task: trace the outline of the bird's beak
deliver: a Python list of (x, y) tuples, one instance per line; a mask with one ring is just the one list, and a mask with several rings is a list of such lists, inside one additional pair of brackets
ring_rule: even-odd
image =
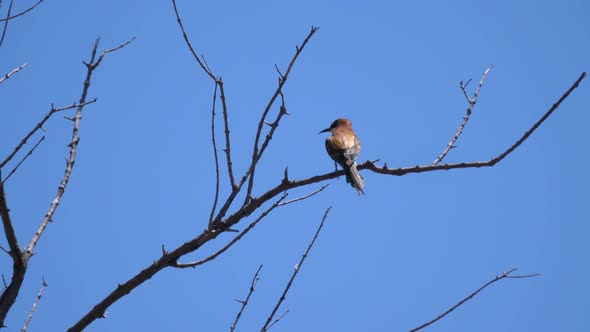
[(331, 128), (327, 128), (323, 130), (318, 133), (318, 134), (331, 131)]

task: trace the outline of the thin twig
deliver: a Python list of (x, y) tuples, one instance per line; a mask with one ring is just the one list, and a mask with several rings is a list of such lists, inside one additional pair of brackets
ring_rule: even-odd
[(318, 27), (312, 26), (310, 31), (300, 47), (296, 47), (296, 51), (284, 74), (279, 73), (280, 77), (278, 86), (273, 95), (267, 104), (260, 118), (256, 134), (252, 152), (251, 163), (248, 170), (244, 175), (244, 177), (249, 177), (248, 187), (246, 195), (246, 201), (250, 198), (253, 187), (256, 165), (261, 158), (264, 150), (272, 138), (272, 134), (278, 125), (281, 118), (286, 112), (284, 102), (284, 98), (282, 98), (282, 105), (279, 113), (270, 132), (266, 137), (261, 148), (259, 144), (263, 128), (268, 114), (270, 110), (279, 96), (284, 97), (282, 94), (282, 89), (287, 80), (292, 69), (297, 59), (313, 35), (320, 28)]
[(424, 328), (436, 322), (449, 314), (454, 310), (466, 302), (471, 299), (484, 289), (494, 283), (505, 278), (528, 278), (532, 277), (539, 276), (539, 274), (534, 274), (519, 276), (509, 276), (509, 274), (513, 272), (517, 269), (515, 268), (501, 274), (497, 276), (463, 299), (456, 304), (452, 307), (437, 317), (425, 323), (414, 329), (410, 330), (410, 332), (415, 332)]
[(225, 140), (225, 148), (223, 149), (226, 155), (228, 174), (232, 191), (238, 190), (235, 181), (233, 170), (231, 155), (231, 150), (230, 135), (228, 115), (228, 110), (226, 102), (226, 97), (224, 87), (224, 83), (221, 77), (217, 78), (213, 73), (203, 55), (199, 56), (192, 45), (183, 25), (175, 0), (172, 0), (173, 6), (177, 20), (179, 26), (186, 44), (194, 58), (202, 69), (215, 83), (219, 87), (220, 93), (220, 97), (222, 104), (224, 124)]
[(6, 33), (9, 20), (12, 8), (13, 2), (13, 0), (11, 0), (9, 5), (6, 18), (4, 20), (4, 25), (1, 37), (0, 38), (0, 47), (2, 46)]
[(21, 328), (21, 332), (26, 332), (26, 331), (34, 313), (41, 299), (44, 292), (47, 287), (47, 283), (43, 277), (43, 282), (42, 287), (39, 293), (38, 294), (36, 299), (33, 305), (22, 329)]
[(277, 302), (275, 306), (264, 325), (261, 329), (261, 332), (266, 332), (269, 328), (274, 316), (280, 307), (280, 306), (285, 299), (288, 292), (293, 282), (296, 277), (309, 253), (315, 242), (319, 234), (323, 227), (324, 223), (331, 208), (330, 206), (326, 210), (314, 236), (305, 252), (299, 262), (295, 267), (290, 279), (285, 288), (281, 296)]
[(280, 203), (279, 206), (287, 205), (298, 201), (304, 200), (313, 196), (324, 190), (330, 184), (326, 184), (324, 185), (318, 189), (306, 195), (298, 197), (294, 199), (287, 201), (285, 201)]
[(255, 274), (251, 282), (250, 288), (247, 296), (245, 300), (241, 301), (237, 301), (241, 303), (241, 307), (233, 323), (230, 328), (230, 332), (234, 332), (238, 322), (244, 310), (248, 304), (249, 300), (255, 289), (255, 287), (259, 279), (258, 275), (264, 265), (261, 264)]
[(0, 79), (0, 84), (2, 83), (16, 73), (21, 70), (29, 64), (25, 63), (24, 64), (14, 69), (10, 72), (5, 75), (1, 78)]
[(176, 18), (186, 43), (189, 48), (190, 51), (195, 59), (208, 76), (215, 81), (216, 81), (215, 75), (213, 74), (197, 54), (194, 49), (186, 33), (181, 19), (179, 13), (175, 0), (172, 0), (173, 7), (175, 12)]
[(266, 330), (268, 331), (269, 329), (277, 323), (290, 312), (289, 311), (288, 309), (283, 313), (271, 323), (269, 325)]
[(211, 127), (211, 132), (212, 142), (214, 157), (216, 176), (216, 182), (214, 199), (210, 215), (208, 224), (208, 228), (211, 228), (213, 216), (215, 212), (218, 200), (219, 194), (219, 184), (220, 180), (219, 171), (219, 166), (217, 150), (215, 135), (215, 115), (217, 92), (218, 86), (219, 85), (215, 84), (212, 104)]
[(208, 262), (216, 258), (230, 248), (252, 229), (264, 218), (273, 210), (280, 205), (287, 196), (287, 192), (284, 192), (282, 197), (278, 200), (266, 210), (257, 218), (251, 223), (241, 232), (229, 242), (224, 246), (213, 254), (205, 258), (198, 261), (187, 263), (177, 263), (173, 265), (173, 267), (180, 268), (193, 268), (197, 266)]
[(216, 80), (216, 84), (219, 85), (220, 91), (220, 98), (222, 102), (222, 106), (224, 123), (224, 129), (226, 146), (224, 150), (226, 157), (229, 178), (232, 191), (237, 189), (233, 172), (233, 168), (231, 156), (230, 131), (229, 127), (228, 112), (225, 93), (223, 80), (220, 78)]
[(83, 106), (96, 102), (96, 98), (92, 100), (82, 104), (78, 103), (74, 103), (73, 105), (65, 107), (59, 108), (54, 108), (52, 104), (50, 112), (46, 114), (44, 118), (28, 133), (14, 149), (13, 152), (6, 157), (5, 160), (0, 163), (0, 169), (6, 165), (18, 152), (27, 142), (30, 137), (38, 131), (36, 130), (42, 129), (42, 128), (46, 121), (50, 119), (55, 113)]
[(19, 13), (12, 16), (9, 16), (0, 20), (0, 22), (7, 21), (18, 17), (24, 15), (35, 8), (36, 7), (45, 0), (39, 0), (37, 3), (25, 10)]
[(480, 89), (482, 88), (484, 81), (489, 73), (493, 67), (492, 64), (483, 74), (477, 87), (472, 98), (469, 98), (466, 88), (471, 80), (470, 78), (464, 85), (462, 81), (460, 84), (460, 87), (467, 100), (469, 105), (463, 118), (462, 122), (454, 135), (451, 140), (447, 145), (443, 152), (433, 161), (432, 165), (436, 165), (441, 162), (451, 149), (455, 147), (455, 144), (457, 140), (462, 133), (468, 121), (479, 96)]
[(9, 173), (3, 180), (1, 178), (2, 183), (5, 183), (17, 170), (19, 168), (21, 164), (23, 164), (25, 160), (29, 157), (45, 138), (45, 136), (42, 136), (41, 138), (25, 156), (21, 160)]

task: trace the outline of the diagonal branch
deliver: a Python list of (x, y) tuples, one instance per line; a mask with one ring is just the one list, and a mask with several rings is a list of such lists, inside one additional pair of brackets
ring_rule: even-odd
[(12, 16), (7, 16), (6, 18), (0, 19), (0, 22), (7, 21), (18, 17), (24, 15), (35, 8), (45, 0), (40, 0), (32, 6), (25, 10), (19, 13)]
[(248, 304), (248, 302), (255, 289), (255, 287), (259, 279), (258, 275), (264, 265), (261, 264), (255, 274), (252, 280), (250, 288), (247, 296), (245, 300), (241, 301), (236, 300), (242, 304), (242, 305), (231, 327), (230, 328), (230, 332), (234, 332), (238, 322), (244, 310)]
[(425, 323), (414, 329), (410, 330), (410, 332), (415, 332), (424, 328), (436, 322), (449, 314), (457, 308), (462, 305), (466, 302), (471, 299), (484, 289), (496, 282), (503, 279), (508, 278), (516, 279), (517, 278), (528, 278), (532, 277), (539, 276), (539, 274), (534, 274), (518, 276), (510, 276), (510, 274), (516, 270), (518, 270), (514, 268), (502, 274), (497, 276), (489, 281), (478, 289), (463, 299), (443, 313), (434, 319), (430, 320), (429, 322)]
[(7, 156), (5, 160), (0, 163), (0, 169), (6, 165), (19, 151), (27, 142), (29, 138), (39, 130), (43, 128), (43, 126), (55, 113), (75, 108), (83, 107), (84, 106), (96, 102), (96, 98), (92, 100), (81, 104), (79, 103), (75, 103), (70, 106), (59, 108), (54, 108), (52, 104), (50, 112), (46, 114), (42, 121), (37, 124), (21, 141), (14, 149), (12, 153)]
[(301, 268), (303, 264), (314, 244), (319, 234), (323, 227), (324, 223), (331, 208), (332, 207), (328, 207), (324, 213), (323, 217), (319, 226), (307, 249), (303, 255), (299, 262), (295, 267), (293, 273), (282, 294), (272, 311), (268, 318), (266, 322), (261, 329), (261, 332), (266, 332), (270, 326), (274, 317), (280, 306), (285, 299), (288, 292), (293, 282)]
[(467, 83), (460, 82), (460, 87), (466, 97), (469, 104), (465, 115), (462, 122), (457, 130), (455, 134), (443, 152), (433, 161), (432, 165), (436, 165), (441, 162), (451, 149), (455, 147), (455, 143), (459, 137), (462, 133), (471, 115), (473, 109), (477, 101), (481, 87), (483, 86), (484, 81), (489, 73), (493, 67), (492, 64), (483, 74), (478, 86), (476, 89), (472, 98), (469, 98), (466, 88), (471, 80), (468, 80)]
[(42, 136), (41, 138), (33, 147), (9, 173), (4, 179), (0, 179), (1, 182), (4, 183), (13, 175), (24, 162), (34, 151), (44, 140), (46, 136)]
[[(546, 113), (531, 127), (526, 131), (524, 135), (505, 151), (499, 155), (487, 161), (479, 162), (468, 162), (452, 164), (417, 166), (407, 168), (389, 169), (386, 164), (382, 167), (376, 166), (373, 161), (367, 161), (362, 164), (358, 165), (357, 169), (367, 169), (380, 174), (396, 175), (400, 176), (410, 173), (419, 173), (428, 171), (456, 169), (461, 168), (470, 168), (489, 167), (493, 166), (502, 160), (517, 148), (537, 130), (540, 126), (561, 104), (579, 85), (586, 76), (584, 71), (572, 85)], [(344, 172), (335, 172), (334, 174), (338, 175)]]
[(208, 262), (216, 258), (220, 255), (226, 251), (241, 239), (251, 230), (264, 218), (273, 210), (280, 205), (287, 196), (287, 192), (284, 192), (283, 196), (272, 205), (266, 210), (247, 227), (229, 242), (224, 246), (213, 254), (205, 258), (198, 261), (187, 263), (176, 263), (171, 266), (178, 268), (193, 268)]
[(48, 285), (47, 284), (45, 280), (45, 278), (43, 278), (43, 282), (42, 287), (36, 298), (35, 302), (33, 304), (28, 316), (22, 329), (21, 328), (21, 332), (26, 332), (26, 331), (34, 313), (41, 299), (44, 292)]
[(2, 46), (6, 33), (11, 12), (13, 3), (13, 0), (11, 0), (7, 11), (7, 15), (5, 19), (4, 20), (4, 25), (0, 39), (0, 47)]
[(16, 73), (21, 70), (29, 64), (25, 63), (24, 64), (14, 69), (1, 78), (0, 79), (0, 84), (2, 83)]

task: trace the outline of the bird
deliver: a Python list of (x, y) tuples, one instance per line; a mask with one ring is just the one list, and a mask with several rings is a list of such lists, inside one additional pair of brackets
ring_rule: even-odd
[(330, 126), (319, 133), (331, 132), (331, 136), (326, 139), (325, 145), (328, 155), (345, 170), (347, 184), (350, 183), (352, 187), (356, 189), (359, 195), (364, 193), (364, 180), (357, 170), (356, 164), (356, 160), (360, 153), (361, 147), (360, 141), (353, 130), (351, 121), (345, 118), (340, 118), (333, 121)]

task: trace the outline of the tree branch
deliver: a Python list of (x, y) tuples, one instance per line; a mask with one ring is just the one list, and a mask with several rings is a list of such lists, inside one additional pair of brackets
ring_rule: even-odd
[(261, 332), (266, 332), (270, 327), (273, 318), (282, 303), (286, 298), (286, 296), (293, 282), (296, 277), (309, 253), (315, 242), (323, 226), (331, 207), (326, 209), (326, 210), (314, 236), (309, 244), (307, 249), (303, 255), (299, 262), (295, 267), (293, 273), (282, 294), (272, 311), (268, 318), (266, 322), (261, 329)]
[[(261, 115), (256, 133), (252, 154), (252, 160), (249, 169), (244, 175), (242, 182), (249, 176), (249, 180), (245, 203), (249, 198), (252, 191), (256, 165), (261, 158), (266, 147), (272, 138), (272, 134), (279, 124), (279, 121), (286, 112), (282, 90), (297, 59), (311, 38), (319, 28), (319, 27), (312, 26), (310, 31), (300, 47), (296, 46), (296, 51), (289, 64), (285, 73), (283, 74), (279, 73), (280, 77), (279, 78), (278, 86)], [(270, 131), (267, 135), (261, 147), (259, 149), (259, 144), (262, 131), (267, 116), (271, 108), (280, 95), (282, 100), (282, 105)]]
[(43, 282), (42, 287), (39, 293), (38, 294), (36, 299), (33, 305), (22, 329), (21, 328), (21, 332), (26, 332), (26, 331), (34, 313), (41, 299), (44, 292), (47, 287), (47, 283), (43, 277)]
[(13, 0), (11, 0), (9, 5), (6, 18), (4, 20), (4, 25), (0, 39), (0, 47), (2, 46), (6, 33), (10, 15), (11, 13), (13, 2)]
[(212, 105), (211, 128), (211, 133), (214, 158), (216, 177), (216, 181), (214, 199), (211, 210), (208, 225), (209, 228), (211, 228), (212, 222), (213, 217), (215, 212), (218, 200), (219, 194), (219, 185), (220, 181), (219, 170), (219, 165), (217, 149), (215, 135), (215, 115), (217, 92), (218, 86), (219, 85), (215, 84)]
[(7, 16), (6, 18), (0, 19), (0, 22), (7, 21), (18, 17), (24, 15), (35, 8), (36, 7), (44, 1), (45, 0), (39, 0), (37, 3), (25, 10), (19, 13), (12, 16)]
[(14, 69), (1, 78), (0, 79), (0, 84), (2, 83), (16, 73), (21, 70), (29, 64), (25, 63), (24, 64)]
[(514, 272), (517, 268), (515, 268), (501, 274), (497, 276), (493, 279), (489, 281), (478, 289), (460, 301), (452, 307), (434, 319), (428, 322), (423, 324), (416, 328), (409, 331), (411, 332), (415, 332), (424, 328), (436, 322), (441, 319), (466, 302), (471, 299), (484, 289), (494, 283), (505, 278), (528, 278), (532, 277), (539, 276), (539, 274), (535, 274), (519, 276), (510, 276), (510, 273)]
[(0, 177), (0, 181), (2, 181), (2, 183), (5, 183), (18, 169), (24, 162), (34, 151), (40, 144), (40, 143), (44, 141), (45, 137), (46, 136), (42, 136), (41, 138), (25, 156), (21, 160), (9, 173), (6, 177), (7, 178), (1, 179)]
[(252, 280), (250, 288), (247, 296), (245, 300), (241, 301), (236, 300), (242, 304), (240, 309), (231, 327), (230, 328), (230, 332), (234, 332), (238, 322), (245, 308), (248, 304), (248, 302), (255, 289), (255, 287), (259, 279), (258, 275), (264, 265), (261, 264), (255, 274)]
[[(62, 196), (67, 186), (74, 164), (79, 140), (78, 132), (84, 106), (88, 104), (86, 100), (87, 93), (90, 85), (92, 74), (106, 54), (119, 49), (130, 43), (130, 41), (112, 49), (104, 51), (95, 63), (95, 59), (98, 45), (98, 39), (93, 45), (91, 59), (90, 63), (86, 63), (87, 71), (86, 78), (84, 82), (81, 96), (78, 105), (74, 104), (71, 108), (75, 106), (77, 109), (73, 124), (72, 139), (69, 145), (70, 149), (70, 154), (66, 164), (66, 169), (55, 196), (51, 204), (49, 209), (36, 232), (31, 239), (24, 252), (20, 251), (7, 207), (3, 182), (0, 182), (0, 214), (4, 226), (4, 230), (11, 249), (11, 255), (13, 259), (13, 273), (11, 281), (0, 297), (0, 326), (4, 326), (5, 318), (17, 297), (25, 276), (29, 260), (33, 255), (33, 251), (37, 243), (51, 219), (60, 202)], [(57, 109), (53, 108), (50, 112), (23, 140), (17, 147), (13, 153), (0, 165), (0, 168), (11, 159), (26, 142), (27, 139), (37, 130), (41, 128), (43, 124), (52, 114), (65, 109)]]
[(462, 133), (469, 119), (473, 109), (477, 101), (481, 87), (483, 86), (484, 81), (489, 73), (493, 67), (493, 64), (484, 72), (477, 88), (476, 89), (472, 98), (469, 98), (466, 88), (471, 80), (468, 80), (467, 83), (460, 82), (460, 87), (466, 97), (469, 104), (465, 115), (462, 122), (457, 130), (455, 134), (443, 152), (433, 161), (432, 165), (436, 165), (443, 160), (443, 159), (448, 153), (452, 148), (455, 148), (455, 143), (459, 137)]
[(76, 104), (76, 103), (70, 106), (60, 108), (56, 108), (52, 105), (50, 112), (46, 114), (42, 121), (37, 124), (21, 141), (14, 149), (13, 152), (6, 157), (5, 160), (0, 163), (0, 169), (6, 165), (18, 152), (27, 142), (28, 140), (37, 130), (42, 129), (45, 122), (51, 118), (55, 113), (71, 109), (85, 106), (92, 103), (96, 102), (96, 97), (95, 99), (81, 104), (80, 103)]

